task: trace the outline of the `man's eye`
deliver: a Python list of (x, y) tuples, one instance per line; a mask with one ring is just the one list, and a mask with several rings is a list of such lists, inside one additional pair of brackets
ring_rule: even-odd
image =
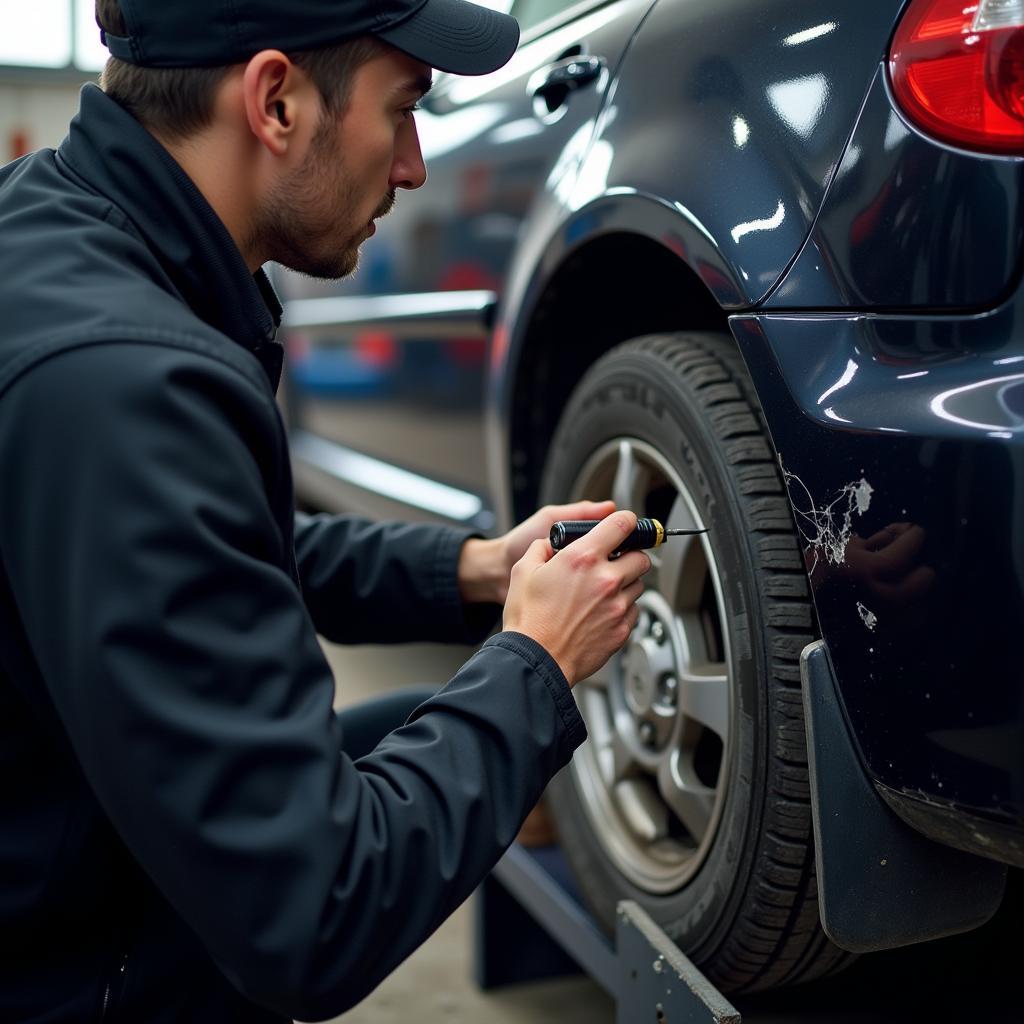
[(416, 111), (420, 110), (420, 104), (414, 104), (410, 106), (402, 109), (403, 115), (408, 118), (413, 115)]

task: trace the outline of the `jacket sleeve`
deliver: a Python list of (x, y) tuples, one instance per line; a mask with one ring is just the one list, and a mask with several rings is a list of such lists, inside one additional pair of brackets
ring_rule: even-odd
[(305, 515), (295, 514), (295, 550), (305, 603), (318, 632), (336, 643), (384, 643), (414, 641), (479, 643), (494, 625), (501, 611), (498, 605), (465, 605), (460, 597), (456, 569), (462, 545), (473, 534), (468, 530), (425, 524), (374, 523), (354, 516)]
[(27, 636), (84, 774), (125, 844), (231, 980), (250, 999), (293, 1018), (319, 1019), (340, 1013), (363, 997), (439, 925), (497, 861), (550, 778), (585, 736), (582, 722), (560, 669), (539, 645), (519, 634), (499, 633), (412, 720), (356, 764), (340, 753), (343, 739), (332, 711), (333, 681), (294, 581), (268, 499), (269, 453), (284, 443), (269, 391), (215, 360), (171, 348), (109, 344), (64, 353), (34, 368), (4, 395), (0, 410), (0, 549)]

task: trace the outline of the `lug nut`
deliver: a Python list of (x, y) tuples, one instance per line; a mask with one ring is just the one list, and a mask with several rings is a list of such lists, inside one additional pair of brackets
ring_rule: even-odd
[(677, 699), (678, 689), (678, 680), (673, 676), (669, 675), (662, 678), (659, 689), (661, 698), (663, 702), (674, 707)]
[(656, 731), (652, 722), (648, 721), (642, 721), (639, 727), (639, 736), (644, 745), (650, 747), (654, 746), (656, 738)]
[(664, 642), (665, 636), (665, 629), (663, 623), (659, 620), (655, 619), (651, 625), (650, 634), (656, 643), (660, 644)]

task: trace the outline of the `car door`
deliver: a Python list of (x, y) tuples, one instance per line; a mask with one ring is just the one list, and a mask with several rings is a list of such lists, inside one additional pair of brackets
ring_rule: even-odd
[(490, 322), (522, 228), (539, 194), (566, 168), (566, 153), (580, 153), (591, 134), (610, 76), (652, 0), (568, 3), (563, 0), (518, 0), (510, 6), (523, 28), (519, 50), (502, 70), (477, 78), (439, 76), (416, 117), (429, 178), (424, 189), (399, 195), (396, 208), (364, 247), (361, 268), (346, 281), (326, 285), (283, 272), (277, 277), (285, 304), (289, 370), (286, 399), (299, 497), (312, 506), (467, 523), (484, 531), (493, 525), (492, 501), (486, 491), (483, 409)]

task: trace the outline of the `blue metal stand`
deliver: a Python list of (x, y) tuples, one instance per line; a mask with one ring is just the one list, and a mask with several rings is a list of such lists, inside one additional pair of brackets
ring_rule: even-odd
[(475, 979), (483, 989), (572, 973), (582, 968), (616, 1000), (618, 1024), (648, 1021), (658, 1024), (741, 1024), (740, 1013), (719, 993), (637, 903), (630, 901), (619, 902), (614, 943), (606, 937), (583, 907), (559, 850), (555, 846), (531, 851), (514, 844), (478, 892), (475, 908)]

